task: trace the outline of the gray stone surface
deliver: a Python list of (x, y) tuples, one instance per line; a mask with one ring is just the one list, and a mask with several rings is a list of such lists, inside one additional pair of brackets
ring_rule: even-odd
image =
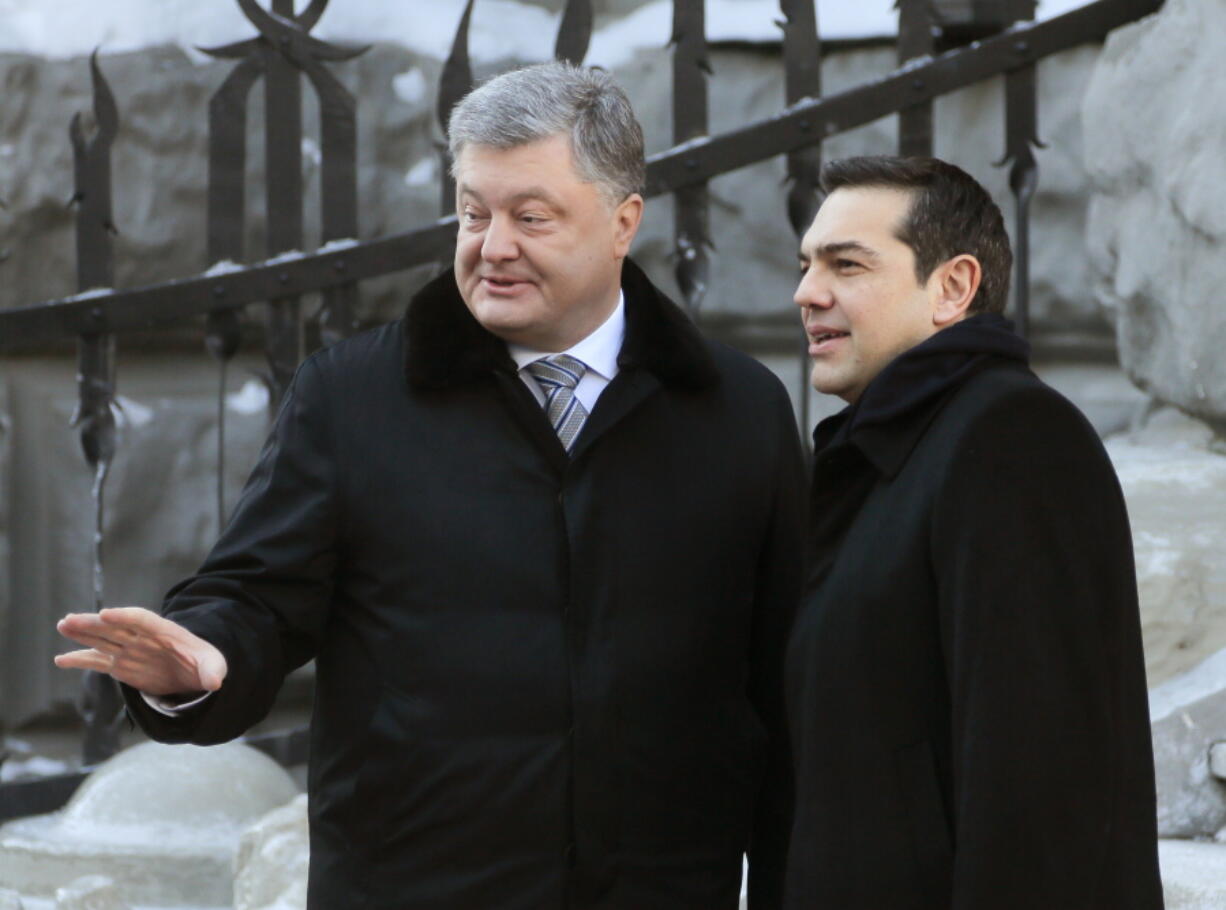
[(24, 910), (24, 905), (20, 895), (18, 893), (7, 888), (0, 887), (0, 910)]
[(1158, 798), (1159, 835), (1165, 837), (1211, 837), (1226, 824), (1226, 782), (1216, 779), (1210, 772), (1209, 762), (1211, 745), (1226, 738), (1226, 648), (1188, 672), (1151, 690), (1150, 704)]
[(125, 898), (135, 904), (170, 906), (230, 904), (232, 897), (232, 867), (242, 832), (260, 817), (291, 799), (298, 791), (290, 776), (266, 756), (248, 747), (234, 744), (204, 748), (147, 743), (125, 750), (90, 776), (62, 812), (16, 820), (0, 827), (0, 879), (28, 895), (50, 895), (63, 884), (85, 875), (104, 875), (112, 879)]
[(56, 890), (56, 910), (129, 910), (129, 905), (124, 902), (114, 881), (104, 876), (83, 876)]
[(303, 793), (284, 806), (269, 813), (243, 833), (235, 864), (234, 895), (234, 910), (305, 910), (309, 852), (307, 797)]
[(1133, 532), (1148, 676), (1151, 687), (1191, 668), (1226, 645), (1226, 562), (1221, 557), (1221, 541), (1226, 538), (1226, 458), (1208, 427), (1168, 407), (1155, 412), (1134, 432), (1117, 435), (1107, 441), (1107, 449), (1117, 471), (1126, 498)]
[(1157, 15), (1112, 33), (1100, 58), (1083, 103), (1086, 163), (1094, 185), (1087, 234), (1098, 295), (1115, 317), (1122, 363), (1137, 383), (1158, 397), (1206, 419), (1226, 422), (1226, 317), (1221, 306), (1221, 289), (1226, 283), (1226, 259), (1221, 253), (1226, 234), (1226, 119), (1226, 60), (1217, 41), (1205, 39), (1226, 29), (1226, 5), (1195, 0), (1169, 0)]
[(1161, 840), (1158, 845), (1166, 910), (1226, 910), (1226, 846), (1175, 840)]
[[(21, 520), (6, 526), (13, 540), (3, 575), (12, 595), (12, 608), (0, 614), (6, 634), (0, 637), (0, 722), (15, 724), (58, 703), (72, 702), (78, 691), (81, 675), (56, 669), (49, 657), (71, 646), (56, 634), (53, 622), (67, 612), (93, 609), (92, 560), (93, 509), (90, 476), (70, 422), (76, 399), (73, 363), (41, 358), (0, 362), (0, 373), (9, 396), (13, 446), (3, 488), (10, 490), (12, 514)], [(196, 569), (218, 532), (215, 489), (218, 369), (203, 355), (129, 356), (122, 359), (118, 375), (120, 444), (105, 490), (104, 604), (157, 606), (169, 585)], [(267, 431), (266, 401), (250, 371), (257, 361), (235, 363), (228, 373), (227, 422), (227, 502), (231, 508)]]

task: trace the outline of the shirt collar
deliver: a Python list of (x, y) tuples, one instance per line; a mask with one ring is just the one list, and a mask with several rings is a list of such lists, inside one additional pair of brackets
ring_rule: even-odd
[[(562, 353), (572, 356), (584, 363), (587, 369), (611, 381), (618, 372), (618, 356), (625, 337), (625, 294), (619, 290), (618, 304), (608, 318), (590, 334)], [(507, 348), (518, 369), (522, 370), (532, 362), (559, 352), (548, 352), (532, 349), (522, 345), (508, 343)]]

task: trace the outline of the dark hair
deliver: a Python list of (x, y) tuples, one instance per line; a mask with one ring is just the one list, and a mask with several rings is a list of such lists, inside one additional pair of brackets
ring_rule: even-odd
[(866, 156), (831, 160), (821, 170), (820, 185), (826, 195), (840, 188), (873, 187), (903, 190), (912, 194), (910, 209), (894, 233), (914, 251), (917, 280), (923, 285), (937, 266), (960, 254), (971, 254), (981, 263), (982, 275), (980, 286), (967, 312), (1003, 312), (1008, 296), (1013, 255), (1000, 211), (985, 189), (965, 171), (940, 159), (923, 157)]

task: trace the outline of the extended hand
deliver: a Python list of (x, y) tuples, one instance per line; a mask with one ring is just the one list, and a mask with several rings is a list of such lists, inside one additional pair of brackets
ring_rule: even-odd
[(227, 673), (226, 659), (216, 647), (174, 622), (142, 607), (105, 608), (98, 613), (69, 614), (57, 623), (57, 629), (62, 635), (88, 648), (55, 656), (55, 662), (58, 667), (99, 671), (150, 695), (183, 695), (219, 689)]

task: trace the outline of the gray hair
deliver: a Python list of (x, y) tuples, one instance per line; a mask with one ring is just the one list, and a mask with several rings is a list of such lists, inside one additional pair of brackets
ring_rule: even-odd
[(596, 184), (614, 204), (643, 189), (646, 178), (642, 131), (624, 92), (606, 72), (562, 62), (548, 62), (510, 71), (489, 80), (462, 99), (450, 113), (448, 135), (453, 177), (461, 151), (469, 144), (506, 150), (562, 134), (568, 135), (576, 172), (584, 181)]

